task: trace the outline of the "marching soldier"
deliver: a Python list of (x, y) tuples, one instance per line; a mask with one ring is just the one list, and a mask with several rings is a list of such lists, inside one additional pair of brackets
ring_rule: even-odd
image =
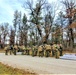
[(34, 56), (34, 45), (32, 48), (32, 56)]
[(32, 56), (36, 56), (38, 51), (37, 46), (33, 46), (32, 51)]
[(28, 45), (26, 48), (26, 55), (29, 55), (30, 53), (30, 47)]
[(60, 53), (59, 52), (59, 45), (57, 43), (56, 46), (55, 58), (59, 58)]
[(31, 49), (32, 50), (30, 46), (28, 48), (29, 52), (28, 50), (30, 56), (31, 53)]
[(45, 44), (45, 56), (48, 57), (50, 56), (51, 48), (51, 46), (47, 44)]
[(53, 58), (54, 55), (53, 44), (49, 44), (51, 45), (51, 55)]
[(35, 56), (37, 56), (38, 48), (36, 45), (34, 49), (35, 49)]
[(56, 44), (54, 42), (52, 45), (52, 56), (55, 56)]
[(52, 55), (56, 57), (54, 58), (59, 58), (59, 54), (58, 45), (54, 43), (53, 46), (53, 50), (54, 54), (53, 52), (54, 55)]
[(44, 53), (43, 46), (41, 44), (38, 48), (38, 52), (39, 58), (40, 56), (43, 57)]
[(16, 48), (18, 48), (18, 52), (22, 52), (22, 56), (24, 53), (24, 49), (25, 49), (24, 45), (21, 45)]
[(12, 52), (15, 56), (16, 55), (16, 51), (13, 45), (9, 45), (11, 46), (7, 45), (9, 46), (5, 47), (5, 55), (9, 55), (8, 54), (9, 51), (11, 56)]
[(4, 49), (5, 51), (5, 55), (8, 55), (9, 50), (10, 46), (6, 46)]
[(62, 56), (62, 53), (63, 49), (62, 44), (59, 44), (59, 48), (60, 56)]
[(10, 45), (9, 52), (10, 50), (10, 56), (13, 52), (13, 45)]
[(19, 46), (19, 48), (22, 53), (23, 56), (25, 53), (25, 46), (23, 45), (21, 46)]
[(13, 50), (14, 48), (13, 52), (15, 56), (18, 49), (18, 46), (16, 45), (14, 45)]

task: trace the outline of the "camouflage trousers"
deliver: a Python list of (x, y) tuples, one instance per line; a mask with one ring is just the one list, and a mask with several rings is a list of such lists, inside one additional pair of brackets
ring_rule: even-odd
[(52, 52), (50, 50), (46, 50), (45, 52), (45, 56), (48, 57), (50, 56), (50, 52)]
[(33, 49), (35, 50), (32, 50), (32, 56), (37, 56), (38, 49), (37, 51), (37, 49)]
[(59, 48), (60, 55), (61, 57), (63, 53), (61, 48), (60, 50)]
[(12, 54), (16, 55), (16, 50), (6, 50), (5, 55), (8, 55), (8, 51), (9, 52), (11, 56)]
[(39, 57), (43, 57), (44, 55), (44, 51), (39, 51), (38, 53)]

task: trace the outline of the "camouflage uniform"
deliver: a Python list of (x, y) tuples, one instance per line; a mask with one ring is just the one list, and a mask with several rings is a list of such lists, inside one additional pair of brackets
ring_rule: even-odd
[(9, 46), (5, 47), (5, 55), (8, 55), (8, 52), (10, 52), (10, 56), (13, 52), (13, 45), (9, 45), (11, 46), (7, 45)]
[(38, 47), (36, 45), (34, 49), (35, 49), (35, 56), (37, 56), (38, 51)]
[(10, 46), (8, 46), (4, 48), (5, 52), (5, 55), (8, 55), (9, 47)]
[(37, 56), (37, 52), (38, 52), (37, 46), (33, 46), (32, 52), (32, 56)]
[(24, 55), (26, 53), (26, 49), (24, 45), (23, 45), (19, 48), (21, 48), (22, 55)]
[(10, 50), (10, 56), (13, 52), (14, 55), (13, 50), (13, 45), (10, 45), (9, 52)]
[(38, 48), (38, 52), (39, 58), (40, 56), (43, 57), (44, 53), (43, 46), (41, 44)]
[(30, 56), (31, 52), (31, 47), (28, 47), (29, 52), (28, 50)]
[(58, 47), (56, 47), (56, 49), (55, 58), (59, 58), (59, 53), (60, 55)]
[(30, 47), (26, 47), (26, 55), (30, 55)]
[(52, 56), (55, 56), (56, 46), (56, 44), (53, 44), (52, 47), (53, 47), (52, 52)]
[(62, 56), (62, 53), (63, 49), (62, 44), (59, 44), (59, 48), (60, 56)]
[(22, 51), (21, 50), (21, 46), (18, 46), (18, 52)]
[(57, 44), (53, 44), (53, 50), (55, 58), (59, 58), (59, 52)]
[(16, 45), (14, 45), (13, 50), (14, 48), (13, 52), (15, 56), (18, 49), (18, 46)]
[(51, 46), (46, 44), (45, 47), (45, 56), (48, 57), (50, 56), (51, 48)]

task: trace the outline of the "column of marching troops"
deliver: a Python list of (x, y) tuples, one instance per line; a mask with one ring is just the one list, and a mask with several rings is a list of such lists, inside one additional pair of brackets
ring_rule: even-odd
[(8, 55), (9, 52), (11, 56), (11, 54), (12, 54), (16, 55), (18, 51), (19, 52), (22, 52), (22, 55), (30, 55), (34, 57), (35, 56), (44, 57), (42, 56), (48, 57), (52, 57), (59, 58), (59, 56), (62, 56), (63, 50), (62, 44), (58, 44), (52, 43), (54, 44), (45, 44), (38, 46), (28, 47), (30, 46), (25, 47), (23, 44), (22, 46), (14, 45), (15, 46), (11, 45), (9, 47), (9, 44), (6, 48), (5, 46), (5, 55)]

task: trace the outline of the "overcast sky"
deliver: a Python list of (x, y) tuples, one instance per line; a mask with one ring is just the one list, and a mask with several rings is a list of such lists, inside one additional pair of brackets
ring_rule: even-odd
[[(26, 13), (25, 9), (22, 7), (23, 2), (27, 0), (0, 0), (0, 23), (9, 22), (7, 23), (12, 24), (13, 18), (14, 18), (13, 15), (15, 10), (21, 11), (22, 13)], [(56, 2), (58, 0), (49, 0), (49, 2)]]

